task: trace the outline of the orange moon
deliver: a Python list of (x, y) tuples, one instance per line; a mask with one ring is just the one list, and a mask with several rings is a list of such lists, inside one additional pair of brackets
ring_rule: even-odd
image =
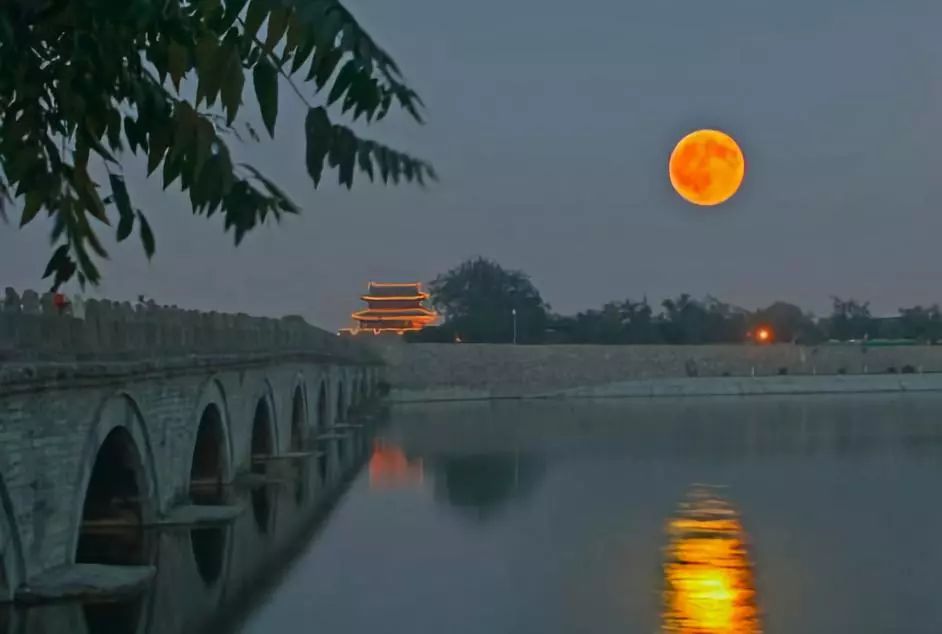
[(672, 185), (679, 195), (690, 203), (703, 206), (713, 206), (721, 204), (731, 198), (740, 188), (745, 172), (745, 161), (742, 151), (734, 139), (721, 131), (706, 129), (702, 129), (691, 133), (681, 139), (672, 152), (669, 163), (669, 174)]

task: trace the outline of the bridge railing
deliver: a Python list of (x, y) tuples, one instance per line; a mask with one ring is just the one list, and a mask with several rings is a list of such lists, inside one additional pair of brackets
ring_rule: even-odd
[(181, 309), (175, 306), (159, 306), (152, 302), (141, 304), (95, 299), (84, 300), (80, 306), (68, 306), (64, 311), (56, 306), (52, 293), (40, 294), (29, 289), (21, 294), (8, 287), (0, 304), (0, 360), (80, 360), (222, 355), (228, 354), (301, 352), (319, 354), (355, 363), (379, 363), (379, 357), (367, 347), (311, 325), (299, 317), (287, 317), (279, 319)]

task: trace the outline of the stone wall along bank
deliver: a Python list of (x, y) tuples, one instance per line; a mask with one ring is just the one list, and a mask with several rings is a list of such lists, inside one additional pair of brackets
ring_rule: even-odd
[[(894, 346), (828, 345), (810, 347), (782, 344), (764, 346), (744, 345), (678, 346), (604, 346), (582, 345), (534, 346), (451, 344), (407, 344), (399, 342), (376, 345), (387, 363), (388, 380), (394, 389), (394, 397), (420, 398), (423, 394), (442, 398), (531, 396), (567, 392), (616, 396), (619, 390), (601, 390), (605, 386), (622, 385), (627, 395), (637, 395), (639, 384), (658, 386), (668, 380), (702, 387), (704, 378), (713, 378), (712, 385), (724, 392), (741, 393), (741, 388), (726, 390), (719, 378), (766, 377), (784, 385), (799, 384), (813, 390), (815, 385), (827, 386), (823, 381), (803, 382), (794, 375), (821, 377), (847, 375), (847, 379), (830, 382), (839, 392), (851, 384), (865, 390), (885, 383), (891, 387), (898, 384), (903, 372), (915, 374), (942, 372), (942, 346)], [(853, 382), (849, 378), (858, 375), (885, 375), (890, 381), (870, 380)], [(652, 391), (641, 389), (641, 393), (650, 395)]]

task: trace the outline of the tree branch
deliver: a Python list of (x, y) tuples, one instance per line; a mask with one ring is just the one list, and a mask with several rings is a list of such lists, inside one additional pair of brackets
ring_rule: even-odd
[[(282, 62), (277, 59), (271, 51), (267, 51), (264, 43), (255, 35), (253, 39), (257, 46), (262, 50), (281, 76), (286, 80), (300, 100), (310, 109), (314, 107), (312, 103), (304, 96), (288, 74), (284, 70)], [(240, 16), (236, 19), (244, 28), (245, 24), (242, 17)]]

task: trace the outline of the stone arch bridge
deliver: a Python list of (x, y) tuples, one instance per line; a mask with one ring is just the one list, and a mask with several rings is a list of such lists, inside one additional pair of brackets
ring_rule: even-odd
[[(271, 319), (182, 310), (177, 308), (88, 300), (80, 317), (59, 312), (48, 295), (7, 290), (0, 312), (0, 602), (33, 598), (50, 579), (67, 575), (86, 564), (126, 567), (142, 563), (133, 532), (121, 532), (122, 527), (154, 525), (211, 505), (222, 511), (227, 488), (242, 478), (269, 478), (272, 467), (301, 462), (311, 464), (309, 483), (324, 497), (353, 470), (352, 451), (364, 432), (350, 419), (376, 395), (383, 371), (380, 359), (363, 346), (311, 326), (298, 318)], [(253, 509), (258, 515), (260, 502), (253, 498)]]

